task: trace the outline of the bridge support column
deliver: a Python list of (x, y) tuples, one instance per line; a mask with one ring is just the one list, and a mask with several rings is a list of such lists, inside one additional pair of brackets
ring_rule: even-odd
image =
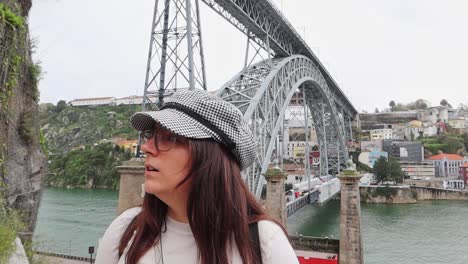
[(145, 180), (144, 173), (145, 169), (144, 164), (144, 158), (132, 158), (131, 160), (123, 162), (123, 164), (117, 167), (117, 170), (120, 175), (120, 183), (118, 203), (117, 214), (118, 216), (124, 211), (130, 208), (142, 205), (144, 193), (143, 185)]
[(264, 175), (267, 182), (266, 206), (266, 210), (269, 215), (274, 218), (280, 222), (285, 226), (287, 222), (286, 207), (286, 198), (284, 190), (284, 184), (288, 174), (284, 173), (276, 164), (275, 168), (269, 169), (267, 171)]
[(355, 169), (350, 165), (350, 161), (347, 162), (348, 166), (338, 177), (341, 182), (341, 197), (340, 220), (340, 239), (339, 262), (341, 264), (360, 264), (364, 263), (363, 254), (363, 250), (360, 223), (361, 223), (360, 218), (361, 214), (360, 209), (360, 204), (359, 181), (362, 176), (357, 173)]

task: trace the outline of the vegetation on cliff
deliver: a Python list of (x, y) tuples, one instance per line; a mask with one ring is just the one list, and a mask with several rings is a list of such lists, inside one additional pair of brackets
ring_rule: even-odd
[(49, 166), (51, 174), (47, 177), (46, 182), (49, 185), (60, 187), (104, 188), (117, 188), (119, 183), (119, 177), (116, 168), (123, 161), (129, 160), (132, 156), (129, 150), (122, 149), (118, 145), (114, 145), (110, 143), (106, 143), (93, 146), (88, 145), (83, 149), (73, 150), (63, 155), (58, 155), (55, 157), (51, 157), (51, 162)]
[(16, 249), (14, 241), (17, 236), (18, 231), (23, 230), (24, 226), (18, 213), (13, 209), (7, 206), (3, 194), (0, 190), (0, 263), (6, 263), (11, 255)]
[(468, 145), (468, 134), (461, 135), (455, 134), (447, 134), (449, 133), (436, 137), (430, 137), (418, 139), (423, 145), (425, 149), (429, 151), (434, 155), (438, 154), (440, 152), (446, 153), (453, 154), (465, 155)]
[(129, 120), (132, 114), (140, 108), (135, 105), (103, 106), (93, 107), (75, 107), (69, 106), (63, 101), (59, 101), (56, 105), (43, 103), (40, 107), (40, 119), (42, 130), (41, 145), (48, 150), (50, 163), (49, 168), (50, 172), (45, 182), (47, 185), (61, 187), (100, 188), (118, 188), (119, 178), (116, 168), (122, 161), (129, 160), (133, 154), (115, 144), (120, 140), (132, 140), (137, 139), (138, 133), (130, 127)]
[(124, 139), (137, 139), (138, 133), (130, 127), (129, 120), (132, 114), (139, 110), (139, 106), (131, 105), (110, 106), (88, 107), (77, 107), (67, 106), (64, 101), (59, 101), (58, 105), (48, 104), (41, 104), (39, 117), (43, 134), (48, 146), (51, 156), (63, 154), (69, 152), (72, 148), (82, 147), (86, 145), (92, 145), (96, 143), (118, 137)]

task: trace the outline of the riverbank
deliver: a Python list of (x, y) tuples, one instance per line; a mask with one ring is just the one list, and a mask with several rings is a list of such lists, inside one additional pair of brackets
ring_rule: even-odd
[(379, 204), (408, 204), (417, 203), (418, 201), (431, 200), (449, 200), (468, 201), (468, 191), (462, 190), (452, 190), (439, 188), (421, 187), (403, 185), (399, 186), (360, 186), (360, 198), (362, 203)]
[[(468, 217), (468, 204), (464, 201), (419, 201), (413, 204), (361, 204), (361, 223), (364, 252), (364, 263), (369, 264), (393, 264), (397, 263), (406, 264), (441, 264), (468, 263), (468, 222), (463, 220)], [(340, 202), (333, 200), (322, 206), (307, 206), (288, 218), (287, 228), (290, 234), (320, 237), (339, 238), (339, 224)]]

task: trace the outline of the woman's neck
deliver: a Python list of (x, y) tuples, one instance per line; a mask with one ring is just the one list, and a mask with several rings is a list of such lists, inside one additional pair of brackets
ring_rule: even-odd
[(173, 192), (173, 193), (166, 195), (162, 195), (158, 196), (168, 207), (168, 216), (175, 220), (179, 222), (186, 223), (188, 223), (187, 208), (188, 195), (184, 192)]

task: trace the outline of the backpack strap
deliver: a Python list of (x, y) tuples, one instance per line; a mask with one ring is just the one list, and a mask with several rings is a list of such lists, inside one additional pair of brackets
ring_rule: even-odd
[(257, 255), (259, 258), (261, 264), (262, 262), (261, 247), (260, 243), (258, 227), (258, 222), (254, 222), (254, 223), (249, 224), (249, 233), (251, 241), (253, 245), (254, 251)]

